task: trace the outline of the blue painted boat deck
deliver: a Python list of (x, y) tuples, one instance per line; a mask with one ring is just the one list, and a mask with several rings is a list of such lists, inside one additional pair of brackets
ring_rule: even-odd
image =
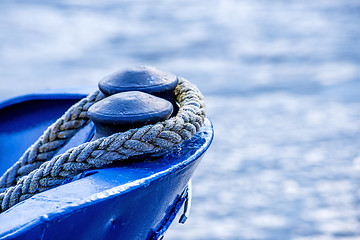
[[(104, 169), (86, 170), (80, 179), (73, 181), (69, 180), (66, 184), (36, 195), (14, 206), (0, 215), (0, 239), (10, 239), (14, 238), (31, 239), (40, 237), (44, 239), (70, 239), (75, 236), (79, 239), (141, 239), (150, 238), (156, 231), (161, 230), (164, 219), (168, 218), (191, 177), (202, 156), (211, 143), (213, 136), (212, 125), (207, 118), (204, 125), (194, 137), (186, 141), (169, 153), (161, 157), (134, 160), (123, 163), (115, 163)], [(24, 145), (34, 137), (42, 133), (45, 122), (54, 121), (67, 105), (76, 101), (82, 95), (64, 97), (56, 94), (46, 94), (34, 96), (35, 95), (21, 97), (11, 101), (12, 105), (4, 104), (0, 112), (7, 116), (0, 125), (0, 138), (2, 142), (9, 140), (7, 151), (0, 160), (3, 172), (8, 164), (17, 161), (11, 157), (22, 153), (18, 141), (23, 141)], [(86, 132), (77, 137), (78, 144), (85, 141), (94, 130), (89, 126), (80, 131)], [(64, 147), (70, 148), (71, 142)], [(21, 114), (15, 114), (21, 110)]]
[(214, 142), (193, 177), (193, 204), (188, 222), (184, 225), (175, 224), (164, 238), (169, 240), (270, 239), (319, 240), (360, 239), (360, 146), (359, 142), (360, 130), (360, 47), (360, 3), (356, 0), (286, 1), (282, 0), (174, 1), (157, 0), (143, 1), (74, 1), (70, 0), (25, 2), (21, 0), (5, 1), (0, 3), (0, 91), (0, 98), (38, 91), (45, 88), (94, 87), (101, 78), (123, 67), (139, 65), (149, 65), (185, 77), (198, 86), (206, 98), (208, 114), (215, 126)]

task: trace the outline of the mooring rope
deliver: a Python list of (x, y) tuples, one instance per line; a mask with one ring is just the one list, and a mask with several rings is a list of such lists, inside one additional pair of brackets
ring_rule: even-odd
[(44, 162), (50, 160), (56, 153), (63, 146), (84, 126), (89, 122), (89, 118), (87, 114), (87, 111), (91, 105), (105, 97), (99, 90), (94, 92), (74, 105), (65, 112), (64, 115), (54, 122), (31, 147), (29, 147), (16, 163), (5, 172), (0, 178), (0, 193), (5, 191), (9, 187), (15, 185), (18, 180), (40, 166)]
[(205, 118), (205, 104), (202, 95), (195, 85), (180, 77), (179, 82), (175, 90), (175, 97), (180, 106), (177, 115), (165, 121), (120, 133), (116, 133), (108, 137), (101, 138), (81, 145), (68, 150), (64, 153), (53, 157), (58, 149), (65, 145), (68, 140), (82, 127), (89, 121), (87, 114), (88, 107), (104, 97), (97, 91), (83, 99), (72, 107), (59, 119), (45, 131), (38, 141), (26, 151), (24, 155), (0, 179), (0, 187), (6, 187), (5, 191), (0, 194), (0, 213), (20, 202), (36, 194), (60, 185), (68, 178), (73, 177), (86, 169), (99, 168), (105, 165), (145, 154), (164, 153), (183, 141), (192, 137), (202, 126)]

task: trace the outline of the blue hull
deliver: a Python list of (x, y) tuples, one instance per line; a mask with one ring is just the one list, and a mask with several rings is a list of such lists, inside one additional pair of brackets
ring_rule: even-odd
[[(189, 197), (186, 193), (188, 183), (197, 165), (212, 141), (213, 133), (211, 122), (206, 118), (204, 126), (193, 138), (184, 142), (170, 153), (156, 159), (148, 159), (114, 165), (104, 169), (89, 170), (84, 172), (76, 181), (69, 179), (69, 183), (36, 195), (16, 205), (0, 215), (0, 239), (159, 239), (167, 229), (184, 202)], [(59, 117), (69, 106), (83, 96), (82, 94), (41, 94), (30, 95), (0, 103), (0, 141), (8, 141), (6, 148), (0, 149), (0, 169), (3, 173), (9, 166), (15, 162), (31, 143), (37, 139), (49, 124)], [(93, 133), (93, 129), (90, 125), (81, 131), (79, 135), (64, 148), (69, 148), (88, 140)], [(41, 105), (41, 111), (34, 113), (31, 107), (35, 104)], [(16, 114), (21, 107), (23, 110), (21, 115)]]

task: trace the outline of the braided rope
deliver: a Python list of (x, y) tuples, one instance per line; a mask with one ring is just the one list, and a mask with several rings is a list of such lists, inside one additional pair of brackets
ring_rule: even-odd
[[(98, 168), (116, 161), (121, 161), (136, 156), (155, 153), (164, 153), (185, 140), (190, 138), (197, 132), (204, 122), (205, 116), (205, 104), (202, 95), (198, 89), (188, 81), (179, 77), (179, 83), (175, 90), (175, 95), (180, 107), (176, 116), (162, 122), (136, 129), (132, 129), (122, 133), (116, 133), (108, 137), (101, 138), (91, 142), (85, 143), (77, 147), (70, 149), (64, 153), (44, 162), (36, 169), (19, 179), (16, 184), (7, 188), (5, 192), (0, 193), (0, 213), (20, 202), (36, 194), (62, 184), (66, 178), (73, 177), (83, 171), (90, 168)], [(82, 115), (87, 117), (86, 112)], [(96, 95), (95, 100), (98, 94), (94, 94), (90, 96)], [(92, 104), (89, 100), (87, 104)]]
[(87, 115), (87, 111), (91, 105), (105, 97), (100, 91), (96, 91), (80, 101), (67, 110), (62, 117), (61, 117), (47, 129), (39, 139), (30, 147), (29, 147), (16, 163), (5, 172), (0, 178), (0, 193), (5, 191), (7, 187), (15, 185), (18, 180), (40, 166), (44, 162), (52, 158), (60, 148), (64, 146), (79, 130), (89, 122), (89, 119)]

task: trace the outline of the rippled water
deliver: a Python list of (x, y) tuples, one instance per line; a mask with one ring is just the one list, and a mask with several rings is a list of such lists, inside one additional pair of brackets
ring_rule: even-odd
[(177, 224), (170, 229), (165, 239), (288, 239), (303, 240), (360, 239), (360, 73), (360, 2), (348, 0), (290, 1), (237, 0), (221, 1), (80, 1), (5, 1), (0, 2), (0, 99), (48, 88), (95, 87), (99, 79), (123, 67), (137, 65), (151, 65), (187, 78), (197, 84), (206, 97), (209, 116), (215, 125), (215, 140), (193, 178), (193, 205), (188, 222), (184, 225)]

